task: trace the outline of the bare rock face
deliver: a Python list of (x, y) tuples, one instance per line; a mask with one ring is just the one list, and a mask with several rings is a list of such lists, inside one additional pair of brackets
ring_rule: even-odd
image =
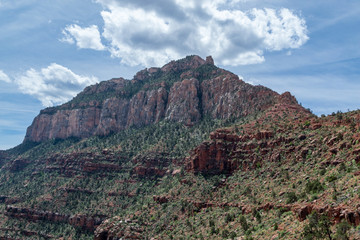
[(260, 86), (253, 86), (242, 81), (234, 74), (214, 66), (214, 62), (211, 55), (204, 60), (197, 56), (190, 56), (183, 59), (171, 62), (160, 68), (150, 68), (138, 72), (131, 81), (120, 78), (113, 79), (88, 87), (71, 101), (60, 106), (42, 110), (28, 129), (24, 141), (42, 142), (51, 139), (64, 139), (70, 137), (86, 138), (95, 135), (106, 135), (126, 129), (133, 126), (139, 127), (156, 123), (164, 119), (182, 123), (191, 126), (205, 117), (223, 119), (246, 116), (269, 108), (280, 101), (285, 103), (290, 107), (296, 103), (296, 99), (288, 93), (281, 95), (267, 88)]
[(64, 110), (60, 110), (53, 114), (44, 113), (40, 113), (34, 120), (32, 125), (28, 128), (25, 139), (30, 140), (35, 142), (39, 142), (44, 141), (49, 139), (58, 138), (64, 139), (68, 137), (78, 137), (82, 138), (91, 136), (98, 125), (99, 124), (101, 109), (94, 107), (89, 107), (84, 109)]
[(194, 151), (194, 155), (190, 163), (190, 169), (192, 169), (196, 172), (201, 172), (207, 174), (228, 173), (232, 171), (231, 165), (231, 161), (227, 157), (228, 152), (226, 147), (224, 146), (223, 142), (205, 142), (198, 147)]
[(209, 64), (214, 65), (214, 61), (212, 57), (213, 56), (207, 56), (206, 59), (206, 63)]
[(184, 59), (183, 59), (176, 61), (172, 61), (164, 66), (160, 69), (164, 72), (175, 71), (191, 69), (195, 69), (206, 63), (207, 62), (198, 56), (189, 56)]
[(231, 173), (238, 169), (238, 162), (232, 160), (232, 156), (230, 156), (230, 152), (236, 150), (237, 143), (241, 140), (237, 137), (237, 135), (235, 139), (227, 136), (233, 136), (226, 133), (219, 131), (211, 133), (211, 141), (204, 142), (192, 151), (190, 157), (186, 158), (187, 166), (187, 170), (197, 173), (211, 174), (226, 173)]
[(169, 95), (169, 99), (165, 118), (178, 122), (183, 122), (189, 125), (199, 121), (201, 118), (200, 106), (199, 97), (200, 92), (199, 91), (199, 81), (193, 78), (191, 79), (186, 79), (181, 82), (177, 82), (171, 87)]
[(125, 129), (127, 125), (127, 119), (129, 108), (129, 101), (125, 99), (113, 98), (109, 98), (104, 101), (103, 108), (101, 112), (99, 124), (96, 130), (96, 134), (101, 135), (106, 135), (110, 133)]
[(151, 124), (160, 121), (164, 116), (167, 99), (167, 91), (162, 87), (156, 90), (145, 91), (141, 91), (134, 96), (130, 101), (128, 117), (127, 122), (127, 127), (134, 126), (142, 126)]
[(134, 96), (130, 100), (126, 99), (112, 98), (105, 100), (102, 109), (98, 126), (96, 127), (95, 134), (100, 135), (106, 135), (112, 132), (120, 131), (132, 126), (143, 126), (158, 122), (164, 118), (166, 105), (168, 94), (165, 88), (161, 87), (159, 89), (147, 91), (141, 91)]
[(208, 115), (214, 118), (226, 119), (232, 116), (245, 116), (260, 110), (264, 110), (274, 103), (275, 98), (278, 94), (265, 87), (259, 86), (253, 86), (244, 82), (232, 73), (226, 72), (226, 73), (217, 77), (212, 79), (204, 80), (201, 85), (202, 97), (202, 107), (205, 115)]

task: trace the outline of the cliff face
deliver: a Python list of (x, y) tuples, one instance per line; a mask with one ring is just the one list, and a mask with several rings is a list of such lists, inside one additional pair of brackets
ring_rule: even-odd
[(27, 130), (25, 141), (32, 141), (39, 142), (57, 138), (64, 139), (70, 137), (86, 138), (95, 135), (104, 135), (123, 130), (132, 126), (143, 126), (158, 122), (164, 119), (183, 123), (187, 125), (192, 125), (206, 116), (221, 119), (243, 116), (266, 109), (278, 102), (277, 93), (267, 88), (260, 86), (253, 86), (242, 81), (234, 74), (214, 66), (212, 58), (208, 57), (206, 61), (197, 56), (191, 56), (184, 59), (173, 61), (160, 68), (152, 68), (143, 70), (137, 73), (131, 81), (120, 78), (107, 81), (88, 87), (71, 101), (61, 106), (42, 110)]
[[(150, 68), (138, 72), (132, 80), (114, 79), (88, 87), (71, 101), (58, 107), (44, 109), (29, 128), (25, 140), (44, 141), (51, 138), (86, 137), (94, 135), (105, 135), (132, 127), (138, 127), (107, 138), (73, 139), (43, 142), (39, 144), (28, 142), (8, 151), (0, 151), (0, 204), (2, 208), (0, 227), (0, 239), (23, 236), (59, 239), (90, 239), (93, 230), (95, 239), (172, 239), (178, 235), (188, 239), (197, 236), (207, 239), (224, 238), (235, 238), (274, 239), (279, 238), (279, 229), (289, 239), (303, 239), (301, 228), (306, 227), (309, 221), (302, 222), (313, 212), (326, 216), (333, 223), (345, 221), (353, 225), (360, 225), (360, 192), (358, 183), (360, 179), (360, 111), (334, 114), (319, 118), (298, 104), (295, 98), (287, 91), (280, 95), (264, 87), (249, 85), (230, 72), (215, 67), (211, 56), (204, 60), (196, 56), (174, 61), (161, 68)], [(360, 233), (353, 227), (350, 239), (360, 239)], [(221, 122), (213, 119), (228, 119)]]
[[(265, 123), (269, 123), (273, 121), (278, 125), (286, 119), (293, 122), (294, 124), (298, 124), (300, 118), (303, 121), (313, 117), (311, 113), (296, 103), (295, 98), (287, 92), (277, 97), (277, 103), (266, 110), (260, 118), (244, 126), (242, 130), (232, 128), (224, 129), (218, 129), (210, 134), (210, 140), (202, 143), (199, 146), (192, 150), (190, 155), (186, 160), (186, 166), (187, 170), (195, 173), (214, 174), (225, 173), (230, 174), (237, 170), (242, 170), (255, 169), (261, 162), (265, 161), (273, 162), (279, 160), (281, 150), (277, 148), (283, 144), (287, 144), (292, 142), (295, 138), (286, 138), (282, 137), (274, 139), (275, 132), (271, 128), (267, 129), (259, 129), (255, 124)], [(296, 150), (289, 148), (289, 157), (293, 155), (295, 150), (299, 156), (307, 149), (300, 148)], [(241, 131), (242, 135), (238, 135)]]

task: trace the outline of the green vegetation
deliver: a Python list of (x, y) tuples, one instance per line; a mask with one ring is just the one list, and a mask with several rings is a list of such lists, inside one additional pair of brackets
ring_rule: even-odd
[(324, 190), (324, 188), (320, 181), (317, 179), (315, 179), (315, 180), (307, 182), (306, 184), (306, 188), (305, 189), (307, 193), (312, 193), (314, 194), (319, 193), (319, 192)]
[[(360, 146), (355, 138), (358, 127), (357, 117), (360, 112), (342, 114), (341, 122), (349, 119), (349, 124), (332, 125), (338, 115), (303, 121), (288, 117), (259, 114), (240, 119), (217, 120), (207, 117), (191, 128), (182, 124), (165, 121), (149, 126), (133, 128), (106, 136), (96, 136), (86, 139), (69, 138), (65, 140), (55, 139), (40, 144), (27, 142), (6, 152), (9, 156), (1, 160), (0, 185), (0, 195), (10, 197), (1, 203), (0, 236), (18, 239), (25, 239), (20, 230), (32, 231), (41, 234), (27, 239), (45, 238), (50, 235), (56, 239), (93, 239), (93, 233), (66, 223), (57, 223), (46, 221), (31, 221), (6, 216), (6, 205), (70, 215), (106, 216), (110, 228), (119, 232), (134, 228), (145, 239), (152, 237), (159, 239), (245, 239), (357, 239), (359, 230), (344, 221), (334, 226), (327, 214), (313, 213), (300, 222), (299, 209), (307, 205), (322, 206), (326, 209), (346, 206), (351, 210), (357, 206), (360, 192), (358, 183), (360, 167), (356, 153)], [(231, 136), (235, 133), (243, 139), (237, 142), (220, 139), (214, 140), (221, 151), (231, 148), (227, 155), (234, 158), (232, 163), (237, 165), (240, 170), (230, 174), (205, 175), (188, 172), (186, 158), (191, 150), (204, 141), (210, 141), (209, 133), (224, 126)], [(271, 131), (274, 135), (266, 139), (257, 139), (251, 136), (261, 130)], [(313, 130), (314, 121), (319, 121), (320, 128)], [(211, 153), (216, 157), (217, 152), (214, 146)], [(336, 154), (329, 152), (333, 147), (337, 150)], [(98, 163), (100, 170), (93, 170)], [(151, 170), (151, 174), (147, 175), (143, 172)], [(156, 171), (164, 173), (156, 176)]]
[(298, 198), (295, 192), (288, 192), (287, 194), (287, 198), (286, 202), (287, 204), (294, 203), (298, 200)]
[(331, 228), (331, 223), (329, 217), (325, 215), (321, 215), (315, 212), (312, 212), (308, 217), (308, 224), (304, 226), (303, 232), (302, 235), (303, 239), (307, 240), (320, 239), (326, 239), (333, 240), (331, 239), (342, 240), (347, 240), (349, 239), (348, 235), (348, 231), (351, 229), (350, 225), (346, 222), (342, 222), (336, 226), (336, 231), (334, 234)]
[(309, 222), (304, 228), (302, 235), (305, 240), (322, 239), (327, 239), (331, 240), (332, 239), (331, 232), (331, 228), (330, 230), (331, 224), (329, 218), (325, 215), (319, 215), (318, 213), (314, 212), (310, 214), (308, 218)]

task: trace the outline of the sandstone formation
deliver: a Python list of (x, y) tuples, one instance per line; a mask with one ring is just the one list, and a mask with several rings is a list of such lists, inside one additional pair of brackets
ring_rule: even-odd
[[(120, 78), (107, 81), (88, 87), (71, 101), (60, 106), (42, 110), (29, 127), (26, 134), (25, 141), (41, 142), (51, 139), (64, 139), (70, 137), (86, 138), (95, 135), (106, 135), (126, 129), (133, 126), (139, 127), (159, 122), (164, 119), (183, 123), (190, 126), (207, 116), (212, 118), (225, 119), (232, 117), (245, 116), (266, 109), (280, 101), (279, 94), (267, 88), (260, 86), (253, 86), (244, 82), (232, 73), (215, 67), (211, 56), (204, 60), (197, 56), (191, 56), (180, 60), (171, 62), (160, 68), (152, 68), (143, 70), (137, 73), (131, 81)], [(297, 103), (294, 98), (290, 104)]]
[[(295, 137), (275, 137), (275, 133), (268, 129), (256, 129), (253, 122), (248, 124), (249, 130), (243, 129), (240, 135), (239, 129), (230, 128), (228, 129), (218, 129), (210, 134), (210, 140), (202, 143), (197, 147), (191, 151), (190, 155), (186, 160), (186, 166), (187, 170), (195, 173), (212, 174), (216, 174), (223, 173), (230, 174), (239, 169), (244, 170), (255, 169), (265, 161), (279, 161), (282, 155), (289, 155), (298, 152), (298, 158), (302, 158), (306, 155), (308, 150), (306, 147), (290, 148), (285, 152), (280, 148), (285, 144), (288, 144), (294, 141)], [(276, 118), (285, 113), (283, 109), (288, 109), (287, 113), (289, 118), (297, 119), (301, 115), (303, 120), (312, 115), (308, 111), (304, 109), (296, 102), (295, 98), (288, 93), (278, 96), (278, 103), (265, 111), (264, 117), (256, 121), (264, 121), (266, 117)], [(298, 140), (304, 140), (307, 136), (301, 135)]]
[(154, 152), (150, 152), (152, 153), (147, 153), (143, 155), (135, 156), (132, 160), (135, 166), (133, 169), (132, 173), (142, 178), (147, 177), (161, 177), (165, 175), (167, 168), (170, 163), (168, 156), (166, 154), (162, 154)]
[(118, 162), (124, 161), (123, 157), (116, 155), (112, 153), (106, 153), (78, 152), (79, 153), (63, 154), (54, 154), (40, 161), (46, 162), (44, 168), (38, 169), (36, 170), (41, 171), (49, 172), (56, 171), (63, 175), (70, 177), (74, 176), (78, 174), (83, 175), (94, 173), (102, 173), (104, 174), (112, 172), (118, 172), (122, 169)]
[(21, 208), (7, 205), (5, 211), (5, 215), (13, 218), (26, 219), (32, 221), (39, 221), (39, 220), (52, 222), (59, 223), (67, 223), (73, 226), (82, 228), (91, 231), (95, 231), (96, 227), (100, 225), (103, 220), (105, 219), (104, 216), (87, 216), (78, 214), (74, 215), (68, 215), (51, 212), (43, 211), (38, 211), (33, 209), (27, 208)]

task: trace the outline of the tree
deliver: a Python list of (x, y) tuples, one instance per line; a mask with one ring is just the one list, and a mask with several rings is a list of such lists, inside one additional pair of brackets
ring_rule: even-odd
[(324, 215), (320, 215), (316, 212), (312, 212), (308, 217), (309, 223), (305, 226), (303, 231), (302, 236), (305, 240), (324, 239), (328, 239), (331, 240), (333, 239), (331, 235), (332, 233), (330, 228), (331, 224), (330, 220), (329, 220), (328, 216)]
[(240, 218), (240, 223), (245, 233), (249, 228), (249, 226), (247, 222), (245, 217), (242, 215)]
[(345, 221), (344, 221), (340, 223), (336, 226), (336, 230), (337, 230), (335, 235), (335, 239), (340, 240), (349, 240), (349, 238), (347, 234), (347, 231), (350, 230), (351, 227), (349, 223)]

